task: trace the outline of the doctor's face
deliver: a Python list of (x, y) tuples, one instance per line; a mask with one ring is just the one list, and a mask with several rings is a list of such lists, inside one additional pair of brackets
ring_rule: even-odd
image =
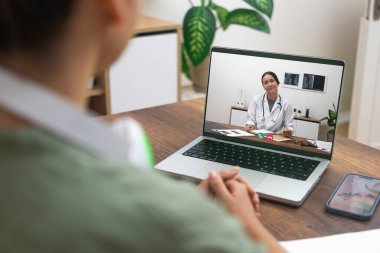
[(279, 84), (272, 75), (268, 74), (263, 77), (262, 82), (263, 87), (267, 93), (271, 94), (273, 93), (277, 93)]

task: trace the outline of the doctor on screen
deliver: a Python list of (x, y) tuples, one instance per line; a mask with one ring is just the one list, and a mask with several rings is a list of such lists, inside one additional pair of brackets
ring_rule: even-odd
[(270, 71), (263, 73), (261, 80), (265, 91), (263, 94), (257, 95), (252, 99), (248, 109), (248, 114), (245, 131), (250, 132), (253, 130), (266, 130), (281, 133), (283, 136), (288, 137), (292, 136), (294, 131), (293, 124), (294, 113), (293, 112), (293, 107), (290, 102), (278, 93), (278, 88), (280, 83), (276, 74)]

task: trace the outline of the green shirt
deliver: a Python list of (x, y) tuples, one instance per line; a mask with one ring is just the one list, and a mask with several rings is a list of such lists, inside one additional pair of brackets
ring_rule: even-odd
[(95, 157), (42, 131), (34, 129), (19, 129), (0, 133), (0, 252), (177, 252), (262, 252), (262, 247), (253, 243), (243, 231), (238, 222), (225, 213), (223, 209), (196, 191), (194, 187), (184, 182), (172, 180), (152, 171), (141, 171)]

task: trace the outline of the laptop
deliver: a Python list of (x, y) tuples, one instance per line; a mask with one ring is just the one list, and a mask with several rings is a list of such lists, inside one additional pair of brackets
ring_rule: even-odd
[[(316, 58), (303, 56), (215, 47), (211, 51), (211, 55), (202, 135), (155, 166), (155, 169), (200, 179), (206, 178), (210, 170), (219, 171), (235, 166), (240, 166), (240, 175), (248, 180), (261, 197), (296, 206), (301, 205), (323, 174), (331, 161), (334, 145), (335, 129), (333, 125), (337, 119), (345, 63), (338, 60)], [(257, 103), (253, 110), (257, 121), (267, 119), (275, 123), (281, 119), (292, 128), (292, 136), (288, 138), (267, 129), (260, 129), (247, 133), (244, 128), (249, 118), (248, 108), (255, 99)], [(278, 87), (278, 97), (271, 111), (267, 111), (268, 102), (264, 88), (261, 82), (262, 74), (270, 70), (275, 73), (280, 83)]]

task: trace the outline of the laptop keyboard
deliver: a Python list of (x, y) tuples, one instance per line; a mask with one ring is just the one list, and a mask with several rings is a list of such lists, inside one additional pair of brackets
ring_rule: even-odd
[(319, 164), (321, 162), (310, 159), (292, 156), (284, 154), (257, 149), (221, 142), (209, 140), (205, 139), (185, 152), (184, 151), (183, 155), (205, 160), (207, 160), (234, 166), (238, 166), (253, 170), (291, 178), (305, 181)]

